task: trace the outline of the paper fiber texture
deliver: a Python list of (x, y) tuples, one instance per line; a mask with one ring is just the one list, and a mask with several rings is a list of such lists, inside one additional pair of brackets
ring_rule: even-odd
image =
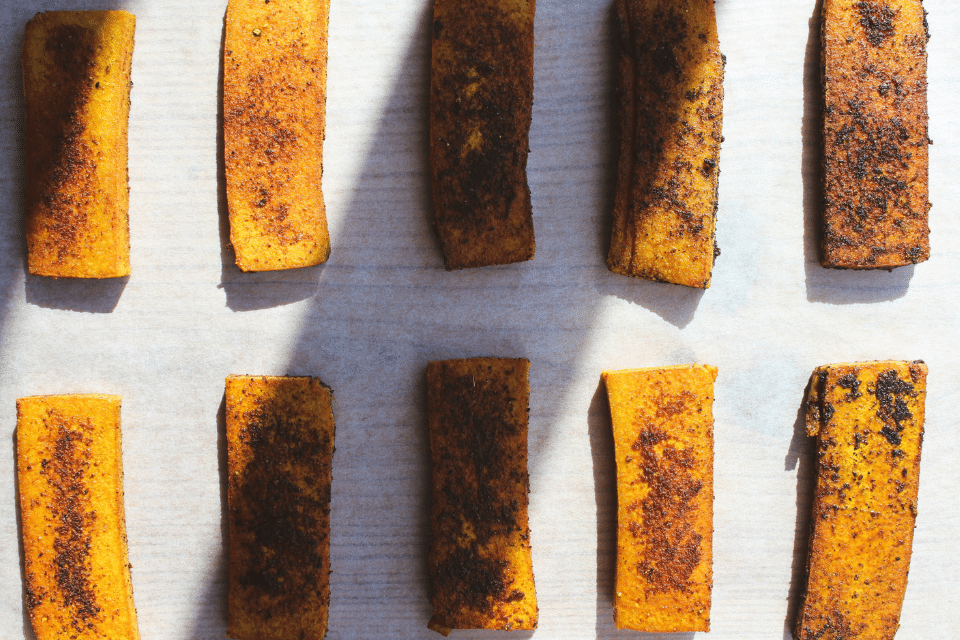
[[(226, 625), (223, 381), (228, 374), (316, 375), (333, 389), (338, 438), (333, 470), (329, 639), (432, 639), (426, 557), (429, 546), (429, 462), (424, 375), (427, 361), (488, 355), (530, 359), (530, 525), (540, 617), (536, 640), (642, 637), (614, 629), (612, 607), (616, 506), (611, 426), (600, 371), (699, 362), (716, 365), (714, 586), (710, 640), (779, 640), (794, 616), (802, 573), (814, 471), (800, 411), (809, 374), (817, 365), (874, 359), (923, 359), (929, 367), (927, 417), (912, 565), (897, 640), (949, 640), (960, 626), (959, 560), (955, 540), (960, 524), (960, 436), (954, 419), (960, 386), (960, 220), (960, 111), (960, 5), (950, 0), (925, 0), (930, 27), (929, 60), (931, 259), (920, 265), (870, 273), (827, 271), (817, 263), (819, 34), (814, 0), (716, 0), (720, 47), (727, 58), (717, 237), (720, 250), (709, 291), (697, 291), (610, 274), (606, 267), (616, 162), (615, 33), (611, 0), (537, 2), (534, 101), (528, 170), (538, 251), (532, 262), (446, 273), (432, 227), (427, 146), (431, 4), (428, 0), (336, 0), (331, 4), (327, 116), (323, 183), (333, 253), (326, 264), (301, 270), (241, 275), (228, 244), (218, 122), (220, 61), (225, 0), (5, 1), (0, 11), (0, 295), (0, 517), (0, 636), (31, 638), (24, 613), (13, 458), (16, 398), (36, 394), (103, 393), (122, 395), (126, 521), (138, 619), (143, 640), (220, 640)], [(23, 25), (39, 10), (110, 8), (137, 14), (129, 136), (131, 267), (130, 279), (93, 282), (25, 277), (21, 47)], [(455, 638), (523, 638), (531, 635), (457, 631)]]

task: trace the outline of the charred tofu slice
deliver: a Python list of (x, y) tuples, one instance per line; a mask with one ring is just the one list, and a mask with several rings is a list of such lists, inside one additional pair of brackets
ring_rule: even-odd
[(822, 11), (822, 42), (824, 98), (823, 169), (825, 195), (821, 264), (826, 267), (859, 269), (888, 268), (925, 261), (929, 258), (928, 191), (928, 129), (926, 67), (927, 24), (921, 0), (824, 0)]
[(22, 57), (25, 99), (26, 219), (27, 262), (30, 274), (58, 277), (95, 278), (121, 277), (130, 275), (128, 159), (128, 121), (131, 85), (130, 76), (134, 44), (135, 16), (124, 11), (41, 12), (28, 22), (25, 30)]
[(321, 184), (325, 123), (329, 0), (230, 0), (227, 7), (224, 46), (223, 114), (225, 169), (231, 241), (239, 268), (244, 271), (263, 271), (305, 267), (326, 262), (331, 249)]
[(610, 371), (603, 374), (610, 404), (616, 457), (618, 504), (618, 533), (614, 617), (617, 628), (648, 632), (709, 632), (712, 580), (713, 490), (713, 389), (718, 369), (707, 365), (683, 365), (657, 368)]
[(63, 395), (20, 398), (17, 402), (17, 462), (26, 585), (26, 605), (37, 640), (94, 639), (139, 640), (128, 558), (124, 508), (120, 421), (121, 397), (109, 395)]
[(897, 630), (907, 580), (917, 508), (918, 478), (923, 431), (927, 367), (921, 362), (886, 361), (829, 365), (817, 369), (812, 376), (807, 403), (807, 433), (817, 438), (817, 478), (814, 499), (806, 585), (794, 634), (797, 639), (854, 638), (866, 640), (892, 640)]
[(718, 202), (719, 157), (721, 142), (724, 60), (719, 48), (713, 0), (616, 0), (616, 11), (619, 42), (618, 75), (618, 116), (620, 128), (620, 146), (613, 214), (613, 228), (607, 266), (615, 273), (705, 289), (709, 287), (716, 251), (715, 225)]
[(435, 222), (447, 270), (512, 263), (533, 259), (535, 246), (531, 204), (526, 172), (533, 98), (534, 0), (434, 0), (434, 14), (430, 105), (430, 157)]
[(326, 634), (330, 596), (330, 503), (335, 429), (331, 391), (314, 377), (286, 377), (229, 376), (226, 380), (226, 420), (228, 464), (229, 554), (228, 636), (236, 640), (321, 640)]
[(488, 629), (511, 630), (535, 629), (539, 618), (532, 566), (528, 510), (527, 435), (528, 431), (529, 363), (526, 359), (477, 358), (430, 362), (427, 369), (428, 415), (432, 468), (432, 540), (429, 555), (429, 569), (433, 590), (433, 614), (428, 627), (446, 636), (453, 629)]

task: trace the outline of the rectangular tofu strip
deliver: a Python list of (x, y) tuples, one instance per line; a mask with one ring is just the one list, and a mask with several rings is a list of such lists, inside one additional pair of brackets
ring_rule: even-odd
[(617, 471), (618, 531), (614, 617), (617, 628), (649, 632), (709, 632), (712, 582), (713, 490), (713, 389), (718, 369), (708, 365), (683, 365), (655, 368), (609, 371), (603, 374), (611, 410)]
[(615, 273), (705, 289), (709, 287), (715, 256), (719, 254), (715, 241), (715, 225), (718, 202), (719, 156), (721, 143), (724, 57), (720, 54), (713, 0), (619, 0), (615, 3), (619, 41), (618, 74), (618, 116), (620, 132), (620, 146), (608, 267)]
[(925, 261), (929, 258), (928, 191), (928, 126), (926, 72), (926, 44), (929, 37), (922, 0), (823, 0), (822, 15), (823, 85), (824, 89), (823, 172), (825, 195), (821, 264), (825, 267), (862, 269), (895, 267)]
[(139, 640), (129, 567), (124, 510), (120, 420), (121, 397), (109, 395), (63, 395), (30, 397), (17, 399), (17, 471), (26, 586), (26, 606), (37, 640), (92, 639)]
[(430, 157), (435, 221), (447, 270), (512, 263), (533, 259), (535, 247), (532, 211), (526, 173), (533, 98), (534, 0), (434, 0), (434, 13), (430, 106)]
[(225, 168), (231, 242), (236, 254), (236, 263), (242, 271), (264, 271), (304, 267), (325, 262), (331, 250), (321, 183), (325, 123), (329, 0), (230, 0), (227, 5), (224, 46), (223, 114)]
[(815, 370), (811, 379), (806, 418), (807, 434), (817, 437), (818, 458), (805, 593), (802, 598), (794, 635), (797, 640), (813, 640), (839, 637), (863, 640), (892, 640), (896, 633), (907, 580), (917, 508), (918, 477), (923, 430), (927, 367), (921, 362), (887, 361), (828, 365)]
[(314, 377), (285, 377), (229, 376), (226, 380), (226, 429), (228, 464), (229, 556), (228, 637), (238, 640), (321, 640), (326, 634), (330, 596), (330, 504), (335, 430), (331, 390)]
[(432, 468), (431, 544), (429, 558), (433, 612), (428, 628), (447, 636), (452, 629), (528, 630), (537, 628), (538, 610), (532, 565), (528, 511), (527, 435), (528, 431), (529, 363), (526, 359), (477, 358), (430, 362), (427, 369), (428, 415)]
[(135, 17), (126, 11), (76, 11), (39, 13), (26, 24), (22, 55), (25, 100), (26, 220), (27, 263), (30, 274), (59, 277), (108, 278), (130, 275), (128, 159), (128, 124)]

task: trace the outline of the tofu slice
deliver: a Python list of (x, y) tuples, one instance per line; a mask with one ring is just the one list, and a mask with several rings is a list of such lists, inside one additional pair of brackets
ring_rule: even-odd
[(229, 376), (226, 380), (226, 433), (228, 464), (229, 556), (228, 637), (238, 640), (320, 640), (326, 635), (330, 597), (330, 505), (335, 428), (332, 410), (332, 392), (316, 378), (293, 377)]
[(19, 398), (17, 402), (17, 471), (26, 585), (26, 606), (37, 640), (58, 640), (62, 638), (138, 640), (139, 636), (129, 567), (124, 509), (120, 419), (121, 397), (109, 395), (61, 395)]
[(610, 404), (616, 457), (618, 505), (618, 531), (614, 617), (617, 628), (649, 632), (682, 632), (709, 631), (712, 582), (713, 487), (713, 420), (712, 409), (717, 368), (707, 365), (684, 365), (655, 368), (608, 371), (603, 374)]
[(802, 598), (794, 634), (797, 640), (843, 637), (870, 640), (892, 640), (896, 632), (907, 581), (916, 515), (920, 459), (923, 431), (927, 368), (922, 362), (885, 361), (827, 365), (813, 371), (807, 405), (807, 434), (817, 438), (817, 477), (811, 524), (806, 590)]
[(226, 13), (224, 47), (223, 114), (225, 171), (231, 242), (236, 254), (236, 263), (242, 271), (265, 271), (304, 267), (324, 263), (330, 255), (330, 242), (321, 185), (323, 144), (325, 125), (329, 0), (229, 0)]
[(607, 263), (613, 273), (705, 289), (709, 288), (715, 256), (719, 254), (715, 240), (722, 120), (724, 57), (720, 54), (713, 0), (617, 0), (615, 4), (619, 46), (618, 69), (618, 112), (620, 139), (611, 242)]
[(825, 196), (821, 262), (824, 267), (857, 269), (888, 268), (926, 261), (929, 257), (928, 130), (926, 68), (926, 44), (929, 37), (922, 0), (822, 0), (822, 42), (824, 98), (823, 169)]
[(529, 630), (537, 627), (538, 610), (532, 565), (528, 511), (529, 480), (527, 466), (529, 363), (526, 359), (476, 358), (430, 362), (427, 369), (428, 415), (432, 469), (431, 545), (429, 555), (429, 572), (433, 588), (433, 614), (428, 627), (446, 636), (453, 629)]
[(526, 171), (533, 98), (534, 0), (434, 0), (434, 10), (430, 110), (430, 158), (435, 222), (447, 270), (512, 263), (533, 259), (535, 249), (534, 228)]
[(135, 16), (125, 11), (60, 11), (39, 13), (26, 24), (22, 56), (25, 100), (26, 218), (27, 263), (29, 272), (35, 275), (80, 278), (110, 278), (130, 275), (128, 157), (128, 125)]

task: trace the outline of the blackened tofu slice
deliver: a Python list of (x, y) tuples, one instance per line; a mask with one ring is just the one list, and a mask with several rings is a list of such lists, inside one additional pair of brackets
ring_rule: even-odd
[(434, 14), (430, 106), (430, 157), (435, 224), (448, 270), (512, 263), (533, 259), (535, 248), (533, 220), (526, 171), (533, 100), (534, 0), (434, 0)]
[(433, 615), (428, 627), (446, 636), (453, 629), (536, 629), (538, 618), (527, 511), (529, 486), (527, 459), (529, 363), (526, 359), (477, 358), (430, 362), (427, 369), (428, 411), (432, 469), (431, 545), (429, 555), (429, 569), (433, 590)]
[(330, 504), (335, 427), (332, 409), (332, 391), (314, 377), (229, 376), (226, 380), (226, 429), (228, 468), (229, 554), (228, 636), (236, 640), (276, 640), (280, 639), (321, 640), (326, 634), (330, 595)]

